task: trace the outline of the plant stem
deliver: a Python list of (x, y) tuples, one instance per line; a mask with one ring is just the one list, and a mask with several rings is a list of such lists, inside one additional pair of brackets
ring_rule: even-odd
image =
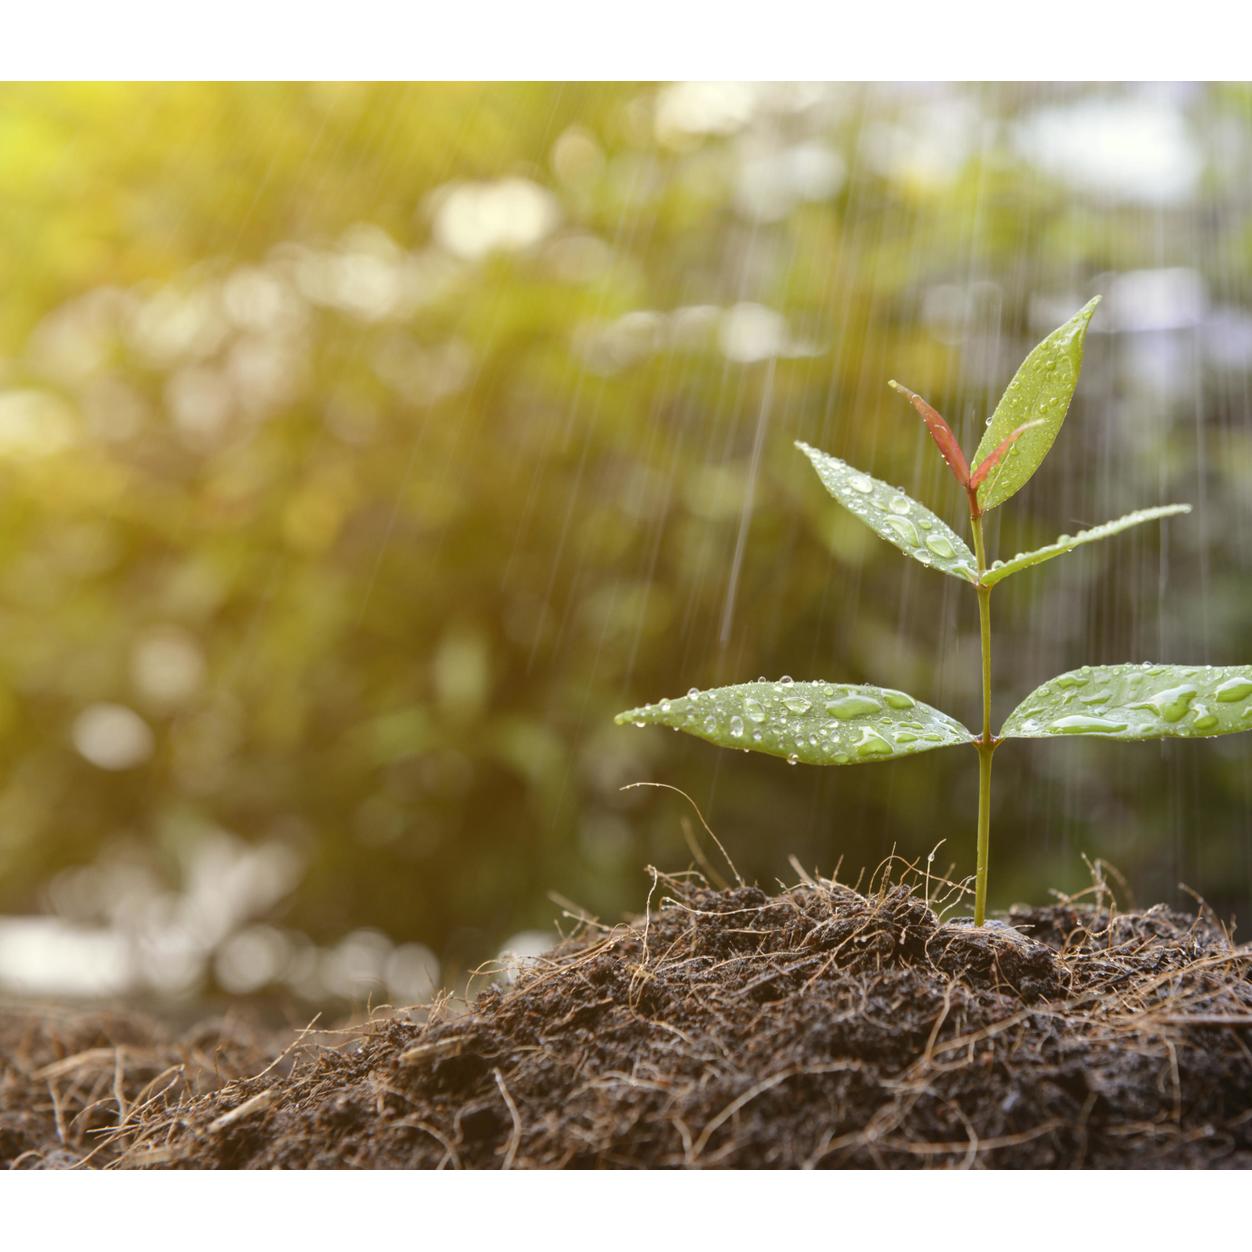
[(988, 874), (991, 774), (994, 746), (989, 747), (981, 742), (976, 742), (979, 758), (979, 803), (975, 905), (974, 921), (976, 926), (982, 926), (985, 920)]
[[(983, 718), (982, 735), (974, 744), (979, 754), (979, 795), (975, 905), (975, 925), (982, 926), (985, 920), (989, 855), (990, 793), (992, 760), (997, 743), (991, 734), (991, 647), (990, 588), (979, 585), (977, 589), (980, 625)], [(987, 569), (982, 518), (971, 510), (971, 524), (979, 575)]]

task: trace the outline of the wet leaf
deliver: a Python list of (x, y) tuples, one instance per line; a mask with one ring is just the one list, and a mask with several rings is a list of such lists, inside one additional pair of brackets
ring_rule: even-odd
[(923, 397), (894, 380), (889, 380), (888, 386), (905, 396), (922, 418), (945, 463), (961, 487), (967, 487), (970, 480), (970, 469), (956, 436), (947, 422)]
[(972, 741), (972, 734), (957, 721), (901, 692), (874, 686), (782, 680), (775, 682), (761, 681), (701, 691), (618, 714), (617, 723), (666, 725), (722, 746), (752, 750), (796, 762), (818, 765), (871, 763)]
[(1172, 504), (1139, 510), (1071, 536), (1062, 535), (1052, 543), (1041, 548), (1015, 556), (1012, 560), (994, 563), (981, 579), (983, 586), (993, 586), (1012, 574), (1071, 551), (1076, 547), (1115, 535), (1134, 526), (1153, 520), (1191, 511), (1189, 504)]
[(1019, 426), (1006, 437), (981, 463), (976, 471), (970, 475), (969, 487), (976, 491), (1000, 463), (1014, 445), (1027, 431), (1044, 424), (1042, 419), (1037, 419)]
[(1084, 667), (1056, 677), (1033, 692), (1011, 713), (1001, 733), (1002, 737), (1032, 738), (1082, 734), (1125, 740), (1139, 740), (1172, 737), (1210, 737), (1252, 729), (1252, 665), (1226, 667), (1141, 664)]
[(1095, 297), (1032, 350), (1018, 370), (1001, 399), (974, 455), (975, 472), (1019, 426), (1039, 419), (1041, 424), (1025, 432), (1010, 448), (999, 464), (990, 471), (976, 493), (980, 508), (988, 510), (1004, 502), (1025, 485), (1049, 451), (1064, 421), (1080, 372), (1087, 328), (1100, 296)]
[(839, 459), (798, 441), (797, 447), (808, 456), (826, 489), (844, 506), (884, 539), (923, 564), (969, 581), (976, 581), (976, 558), (960, 537), (938, 517), (903, 492), (848, 465)]

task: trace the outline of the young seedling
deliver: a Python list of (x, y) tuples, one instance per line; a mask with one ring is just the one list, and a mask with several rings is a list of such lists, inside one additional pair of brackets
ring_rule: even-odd
[(797, 443), (831, 495), (880, 536), (921, 563), (969, 583), (976, 593), (980, 621), (982, 728), (977, 736), (955, 719), (895, 689), (831, 682), (761, 681), (702, 691), (623, 712), (616, 721), (670, 726), (722, 746), (748, 749), (787, 759), (790, 764), (841, 765), (883, 761), (956, 744), (973, 744), (980, 762), (974, 924), (984, 923), (987, 897), (991, 773), (994, 753), (1006, 739), (1082, 735), (1122, 740), (1209, 737), (1252, 729), (1252, 666), (1229, 667), (1132, 664), (1085, 666), (1053, 678), (1021, 701), (995, 736), (991, 729), (991, 590), (1013, 574), (1144, 522), (1190, 511), (1190, 505), (1176, 504), (1143, 509), (1004, 561), (987, 562), (982, 517), (1018, 492), (1037, 470), (1062, 427), (1080, 372), (1087, 327), (1098, 302), (1098, 296), (1046, 338), (1026, 357), (997, 406), (970, 465), (950, 427), (924, 398), (893, 381), (889, 384), (916, 408), (967, 500), (974, 551), (936, 515), (897, 489), (803, 443)]

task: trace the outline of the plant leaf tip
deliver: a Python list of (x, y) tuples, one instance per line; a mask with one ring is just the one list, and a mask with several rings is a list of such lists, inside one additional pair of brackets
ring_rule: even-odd
[(1096, 294), (1081, 308), (1071, 321), (1080, 323), (1083, 334), (1086, 331), (1097, 307), (1102, 302), (1102, 294)]

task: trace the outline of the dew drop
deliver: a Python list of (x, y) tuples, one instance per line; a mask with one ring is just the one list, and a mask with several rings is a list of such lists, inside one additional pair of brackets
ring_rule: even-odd
[(672, 710), (672, 702), (668, 699), (661, 702), (660, 706), (661, 712), (667, 714)]
[(793, 685), (794, 679), (789, 675), (784, 675), (779, 679), (779, 683), (783, 686), (788, 686)]
[(744, 734), (745, 727), (743, 719), (740, 716), (736, 715), (730, 719), (729, 728), (732, 735), (737, 738), (741, 738)]
[(711, 715), (706, 717), (703, 723), (703, 728), (706, 734), (710, 734), (715, 733), (717, 726), (716, 719)]
[(802, 696), (791, 696), (784, 698), (783, 703), (788, 710), (796, 714), (803, 714), (809, 711), (811, 707), (811, 701)]
[(747, 697), (743, 703), (743, 708), (745, 713), (751, 721), (758, 724), (762, 722), (766, 719), (766, 714), (765, 710), (759, 701), (751, 697)]
[(910, 510), (910, 506), (908, 500), (902, 495), (896, 495), (891, 498), (888, 503), (888, 507), (891, 512), (900, 516), (905, 516), (909, 514)]
[(795, 753), (791, 753), (786, 757), (787, 764), (793, 766), (797, 764), (799, 758)]
[(920, 540), (916, 527), (908, 519), (894, 516), (886, 519), (885, 524), (900, 540), (913, 546), (917, 546)]
[(1083, 687), (1087, 685), (1089, 679), (1078, 673), (1070, 673), (1060, 676), (1055, 683), (1056, 687), (1063, 689)]
[(1237, 677), (1226, 681), (1216, 689), (1215, 696), (1218, 701), (1229, 703), (1241, 701), (1252, 695), (1252, 681), (1245, 678)]
[(926, 536), (925, 542), (927, 547), (936, 555), (943, 559), (951, 559), (956, 554), (950, 542), (941, 535)]
[(1209, 711), (1202, 705), (1196, 705), (1193, 711), (1193, 727), (1198, 730), (1207, 730), (1217, 726), (1219, 722), (1218, 717)]
[(855, 475), (849, 479), (849, 485), (855, 490), (860, 493), (868, 495), (873, 492), (873, 484), (871, 479), (865, 476), (859, 475)]
[(913, 743), (917, 741), (918, 736), (912, 732), (906, 731), (900, 731), (895, 734), (894, 738), (897, 745), (903, 745)]
[(1147, 709), (1153, 712), (1163, 720), (1171, 724), (1179, 721), (1184, 717), (1197, 693), (1196, 687), (1190, 684), (1184, 684), (1158, 693), (1145, 702), (1131, 706), (1136, 709)]
[(693, 687), (687, 691), (687, 698), (694, 699), (700, 695), (699, 688)]
[(1103, 718), (1087, 715), (1071, 715), (1057, 720), (1051, 723), (1049, 729), (1054, 732), (1064, 734), (1084, 734), (1117, 733), (1127, 730), (1127, 725)]
[(860, 757), (887, 756), (892, 755), (894, 750), (890, 742), (871, 727), (866, 727), (861, 731), (861, 736), (855, 746), (856, 755)]
[(906, 694), (901, 692), (889, 691), (884, 694), (884, 700), (889, 707), (900, 710), (911, 708), (915, 706), (915, 702), (911, 697)]
[(868, 697), (857, 695), (851, 695), (828, 702), (825, 710), (834, 717), (845, 720), (880, 711), (881, 706), (877, 701)]

